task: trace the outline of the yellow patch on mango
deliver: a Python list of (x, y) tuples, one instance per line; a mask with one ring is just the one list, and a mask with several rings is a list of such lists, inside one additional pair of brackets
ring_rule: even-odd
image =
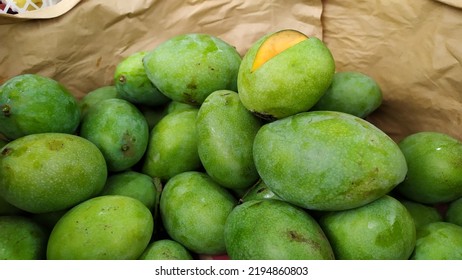
[(253, 65), (252, 64), (251, 72), (256, 70), (269, 60), (278, 54), (302, 41), (303, 41), (309, 38), (306, 35), (300, 32), (295, 30), (287, 29), (275, 33), (267, 38), (262, 44), (259, 48), (256, 54)]

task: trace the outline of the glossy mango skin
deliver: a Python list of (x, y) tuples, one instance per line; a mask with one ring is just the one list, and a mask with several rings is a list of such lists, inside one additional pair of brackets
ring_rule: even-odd
[(43, 133), (28, 135), (14, 140), (10, 142), (0, 150), (0, 195), (10, 203), (19, 208), (32, 213), (43, 213), (57, 211), (69, 208), (85, 200), (97, 195), (103, 188), (107, 177), (107, 169), (104, 157), (99, 149), (93, 143), (82, 137), (63, 133)]
[(427, 131), (423, 131), (409, 135), (400, 141), (398, 144), (406, 159), (408, 167), (408, 172), (404, 181), (397, 186), (397, 191), (407, 198), (422, 203), (429, 204), (450, 202), (458, 198), (462, 197), (462, 142), (455, 138), (443, 133)]
[(328, 239), (329, 239), (337, 259), (350, 260), (405, 260), (409, 258), (413, 252), (416, 241), (416, 229), (412, 216), (402, 204), (396, 199), (390, 196), (386, 195), (366, 205), (352, 209), (340, 211), (332, 211), (322, 216), (319, 222)]
[(151, 131), (149, 137), (149, 143), (147, 148), (142, 166), (142, 173), (146, 174), (153, 177), (159, 177), (164, 183), (172, 177), (180, 173), (200, 169), (202, 165), (198, 153), (198, 139), (196, 131), (196, 120), (198, 109), (193, 109), (175, 113), (170, 113), (164, 116)]
[(316, 111), (301, 113), (266, 124), (260, 129), (255, 138), (253, 150), (255, 164), (260, 177), (273, 192), (284, 200), (305, 208), (313, 210), (342, 210), (357, 207), (373, 201), (392, 190), (396, 185), (404, 180), (407, 170), (406, 161), (397, 144), (382, 131), (367, 121), (349, 114), (330, 111)]
[(22, 74), (14, 77), (4, 83), (0, 88), (0, 133), (11, 140), (30, 134), (52, 132), (73, 134), (76, 130), (80, 122), (80, 110), (77, 99), (72, 95), (70, 91), (57, 81), (50, 78), (34, 74)]
[(335, 258), (330, 244), (318, 223), (307, 212), (300, 208), (281, 200), (265, 199), (263, 200), (251, 200), (238, 205), (233, 210), (228, 217), (225, 226), (225, 242), (228, 256), (234, 260), (330, 260)]
[(244, 56), (239, 69), (237, 84), (242, 103), (250, 111), (265, 119), (273, 120), (283, 118), (300, 112), (307, 111), (321, 98), (332, 82), (335, 70), (335, 62), (330, 51), (321, 40), (315, 37), (311, 37), (291, 47), (276, 55), (254, 71), (251, 70), (257, 52), (261, 44), (272, 34), (267, 34), (251, 46)]
[(149, 128), (145, 117), (133, 104), (125, 100), (116, 98), (101, 101), (89, 110), (82, 121), (79, 134), (83, 137), (94, 143), (102, 152), (105, 158), (109, 171), (123, 171), (135, 165), (143, 156), (148, 144), (149, 134)]
[(214, 92), (207, 97), (199, 110), (196, 121), (196, 127), (198, 138), (198, 151), (202, 164), (209, 175), (222, 186), (231, 189), (245, 189), (249, 187), (257, 181), (259, 176), (254, 165), (252, 151), (254, 138), (262, 124), (261, 120), (248, 111), (242, 104), (237, 93), (229, 90), (220, 90)]
[(164, 94), (173, 100), (194, 105), (200, 105), (211, 92), (218, 90), (225, 89), (237, 91), (237, 74), (241, 60), (241, 56), (233, 46), (217, 37), (206, 34), (194, 33), (188, 33), (175, 36), (162, 43), (146, 54), (143, 60), (147, 75), (154, 85)]
[(47, 248), (47, 259), (62, 260), (133, 260), (138, 258), (143, 252), (149, 243), (154, 229), (154, 222), (150, 210), (138, 200), (130, 197), (117, 195), (106, 195), (96, 197), (85, 201), (77, 205), (64, 214), (54, 227), (50, 235)]
[(173, 177), (165, 184), (160, 201), (160, 214), (166, 231), (172, 239), (180, 243), (192, 252), (199, 254), (215, 255), (226, 253), (223, 230), (227, 217), (237, 203), (236, 199), (229, 191), (212, 180), (207, 174), (196, 171), (189, 171), (178, 174)]

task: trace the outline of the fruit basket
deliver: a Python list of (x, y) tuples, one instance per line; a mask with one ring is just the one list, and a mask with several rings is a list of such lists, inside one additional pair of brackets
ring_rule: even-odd
[(52, 6), (60, 2), (62, 0), (2, 0), (0, 3), (0, 13), (6, 13), (13, 14), (24, 13), (22, 12), (37, 10)]
[[(0, 15), (0, 86), (1, 131), (0, 168), (0, 197), (4, 213), (22, 217), (15, 220), (0, 217), (0, 221), (12, 234), (21, 226), (36, 235), (34, 251), (12, 252), (10, 258), (75, 259), (155, 259), (156, 241), (163, 241), (183, 259), (416, 259), (461, 258), (460, 227), (455, 225), (462, 192), (462, 173), (453, 156), (462, 155), (461, 45), (462, 19), (459, 5), (450, 1), (356, 1), (353, 7), (339, 0), (313, 1), (190, 1), (180, 4), (169, 1), (75, 1), (63, 0), (35, 11), (22, 11), (40, 3), (3, 1), (8, 14)], [(443, 231), (454, 240), (456, 250), (446, 255), (448, 241), (437, 245), (444, 249), (416, 250), (416, 240)], [(419, 232), (429, 221), (435, 224)]]

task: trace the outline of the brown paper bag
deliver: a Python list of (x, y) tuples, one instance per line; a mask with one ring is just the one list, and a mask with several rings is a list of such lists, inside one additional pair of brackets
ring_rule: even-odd
[(322, 4), (321, 0), (285, 0), (273, 1), (257, 0), (249, 1), (241, 0), (227, 1), (223, 0), (207, 1), (196, 0), (180, 1), (156, 0), (114, 0), (110, 1), (100, 0), (85, 1), (75, 0), (64, 0), (55, 6), (36, 11), (15, 15), (0, 15), (0, 84), (16, 75), (24, 73), (36, 73), (56, 79), (69, 88), (78, 98), (98, 87), (111, 84), (116, 65), (123, 58), (137, 51), (152, 49), (161, 42), (175, 35), (195, 32), (206, 33), (217, 36), (235, 46), (242, 55), (254, 41), (266, 33), (286, 28), (298, 29), (308, 35), (322, 38), (322, 27), (321, 22)]
[(397, 140), (417, 131), (436, 131), (449, 134), (462, 140), (462, 0), (443, 0), (439, 1), (425, 0), (385, 0), (375, 1), (359, 0), (355, 1), (329, 0), (324, 3), (323, 21), (325, 41), (332, 51), (336, 61), (338, 71), (360, 71), (376, 79), (382, 88), (384, 97), (382, 106), (368, 119)]

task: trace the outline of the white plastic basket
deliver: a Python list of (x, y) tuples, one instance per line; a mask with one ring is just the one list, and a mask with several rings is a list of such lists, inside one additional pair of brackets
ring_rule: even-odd
[(60, 2), (62, 0), (0, 0), (0, 1), (3, 5), (0, 6), (0, 13), (22, 13), (28, 11), (40, 9), (54, 5)]

